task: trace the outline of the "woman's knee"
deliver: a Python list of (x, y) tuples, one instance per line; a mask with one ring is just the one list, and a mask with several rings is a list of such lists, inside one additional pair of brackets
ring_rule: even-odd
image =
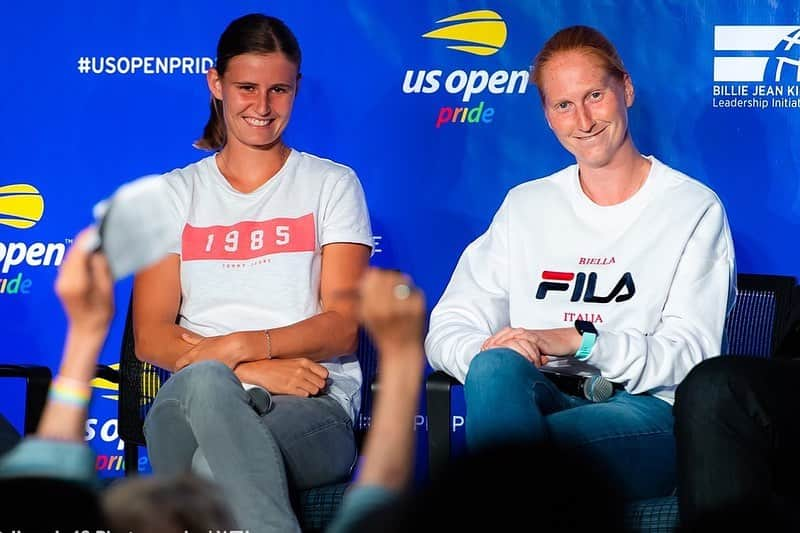
[(509, 381), (516, 381), (531, 371), (538, 372), (533, 364), (517, 352), (508, 348), (493, 348), (488, 350), (481, 352), (471, 361), (465, 381), (465, 386), (470, 387), (478, 385), (484, 385), (491, 382), (501, 382), (505, 388), (510, 385)]
[(171, 376), (159, 391), (157, 398), (179, 398), (184, 399), (200, 397), (208, 397), (210, 391), (214, 391), (214, 396), (218, 396), (220, 389), (226, 386), (241, 388), (241, 383), (231, 369), (221, 362), (213, 360), (194, 363), (180, 370)]
[(203, 385), (208, 386), (212, 385), (222, 380), (230, 379), (233, 373), (229, 367), (219, 361), (213, 360), (207, 360), (194, 363), (180, 370), (173, 375), (173, 379), (184, 380), (199, 386)]

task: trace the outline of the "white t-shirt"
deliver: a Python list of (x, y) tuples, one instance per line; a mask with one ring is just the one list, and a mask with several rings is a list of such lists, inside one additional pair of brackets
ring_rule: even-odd
[[(180, 311), (180, 325), (203, 336), (221, 335), (237, 331), (260, 330), (285, 326), (304, 320), (321, 312), (320, 295), (321, 247), (331, 243), (356, 243), (373, 247), (369, 217), (362, 188), (352, 169), (325, 159), (293, 150), (281, 170), (254, 192), (244, 193), (235, 190), (220, 172), (213, 155), (165, 175), (172, 197), (175, 233), (172, 252), (181, 256), (180, 276), (182, 296)], [(323, 363), (329, 370), (329, 392), (354, 418), (360, 404), (361, 371), (355, 355), (347, 355)]]
[(725, 320), (735, 298), (734, 249), (724, 209), (714, 191), (651, 157), (652, 167), (644, 185), (631, 198), (614, 206), (599, 206), (588, 198), (580, 186), (576, 164), (550, 176), (519, 185), (509, 192), (487, 231), (466, 248), (441, 299), (432, 311), (426, 349), (430, 364), (464, 382), (470, 363), (486, 339), (506, 326), (536, 329), (571, 327), (577, 318), (594, 322), (600, 335), (585, 365), (572, 357), (554, 358), (548, 366), (560, 372), (578, 374), (599, 373), (634, 393), (649, 393), (671, 403), (675, 389), (691, 368), (704, 359), (720, 354)]

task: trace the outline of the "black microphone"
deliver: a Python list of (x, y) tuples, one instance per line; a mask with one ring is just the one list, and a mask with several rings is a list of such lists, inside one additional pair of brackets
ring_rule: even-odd
[(602, 402), (606, 401), (613, 396), (615, 385), (605, 378), (600, 375), (594, 375), (586, 377), (577, 375), (567, 374), (563, 374), (544, 368), (543, 372), (559, 389), (568, 394), (579, 397), (582, 396), (593, 402)]
[(250, 397), (248, 402), (259, 415), (263, 415), (270, 411), (272, 407), (272, 401), (270, 393), (264, 388), (257, 386), (249, 386), (246, 391)]

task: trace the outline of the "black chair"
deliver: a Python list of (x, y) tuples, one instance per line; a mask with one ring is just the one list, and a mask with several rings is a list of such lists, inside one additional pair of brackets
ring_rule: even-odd
[[(727, 355), (767, 357), (788, 355), (776, 352), (788, 328), (793, 307), (800, 303), (794, 300), (797, 290), (795, 277), (753, 274), (738, 274), (737, 279), (737, 301), (726, 322), (725, 332), (728, 343)], [(428, 422), (429, 471), (432, 479), (438, 478), (450, 460), (451, 433), (450, 429), (451, 411), (451, 393), (462, 386), (455, 379), (440, 370), (429, 375), (426, 381), (426, 402)], [(678, 514), (677, 497), (672, 496), (631, 503), (626, 511), (626, 527), (632, 531), (671, 531), (678, 527)]]
[[(118, 413), (119, 434), (124, 443), (125, 475), (134, 475), (138, 473), (139, 447), (147, 445), (142, 431), (145, 418), (160, 387), (171, 376), (170, 372), (140, 360), (136, 358), (132, 321), (132, 299), (128, 309), (122, 343), (119, 376), (116, 382), (120, 383)], [(296, 497), (295, 504), (301, 527), (305, 531), (321, 531), (330, 522), (339, 506), (349, 483), (344, 482), (316, 488), (300, 492)], [(361, 391), (361, 408), (354, 425), (357, 445), (360, 449), (365, 434), (369, 427), (377, 369), (377, 353), (371, 340), (364, 330), (359, 328), (357, 356), (362, 370), (363, 380)]]
[(22, 364), (0, 364), (0, 377), (17, 378), (25, 379), (26, 385), (24, 423), (24, 434), (35, 433), (46, 401), (52, 376), (50, 369), (46, 366)]
[[(0, 364), (0, 378), (17, 378), (25, 380), (25, 387), (23, 435), (28, 435), (36, 432), (43, 412), (52, 378), (51, 368), (42, 365), (20, 364)], [(18, 443), (21, 437), (13, 426), (3, 418), (0, 422), (0, 454), (9, 450)], [(102, 377), (117, 382), (116, 371), (103, 365), (97, 365), (97, 377)]]
[(728, 344), (726, 355), (742, 355), (768, 358), (774, 355), (779, 356), (778, 346), (788, 330), (796, 289), (796, 279), (791, 276), (784, 276), (749, 274), (739, 274), (737, 278), (737, 301), (726, 323), (726, 333)]

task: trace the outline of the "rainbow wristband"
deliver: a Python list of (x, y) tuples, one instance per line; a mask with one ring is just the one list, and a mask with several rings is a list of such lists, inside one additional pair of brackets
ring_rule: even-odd
[(69, 378), (58, 376), (52, 381), (49, 391), (48, 400), (77, 407), (86, 407), (90, 400), (91, 396), (91, 391), (88, 384), (82, 384), (76, 380)]

